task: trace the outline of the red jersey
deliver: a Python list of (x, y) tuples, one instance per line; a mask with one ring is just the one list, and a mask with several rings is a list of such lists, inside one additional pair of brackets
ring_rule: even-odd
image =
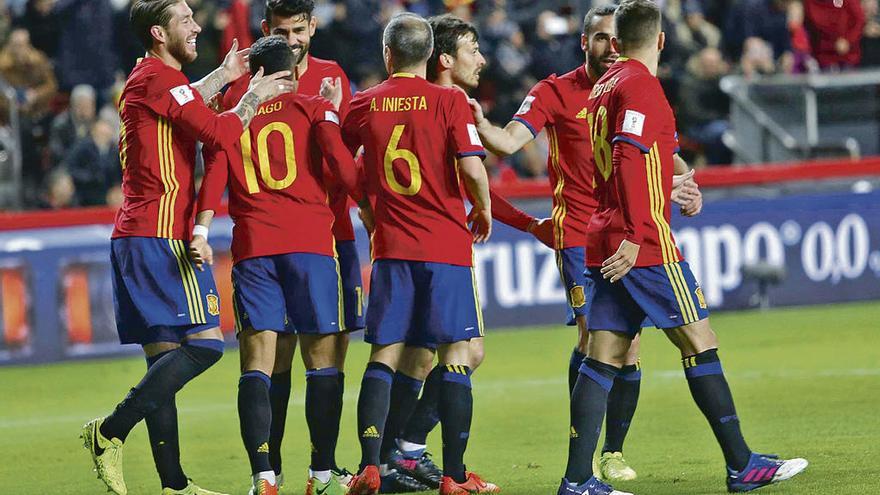
[(338, 115), (330, 102), (320, 97), (286, 94), (261, 105), (250, 125), (236, 144), (221, 151), (215, 150), (206, 154), (206, 173), (199, 196), (199, 211), (216, 210), (228, 181), (230, 215), (234, 221), (232, 251), (235, 262), (248, 258), (296, 252), (314, 253), (330, 256), (335, 255), (332, 231), (333, 215), (329, 207), (325, 184), (325, 160), (335, 177), (350, 190), (355, 190), (356, 172), (353, 160), (341, 138)]
[[(336, 62), (322, 59), (308, 55), (308, 68), (299, 78), (298, 83), (297, 94), (312, 96), (319, 96), (321, 84), (324, 78), (340, 78), (342, 87), (342, 98), (338, 114), (343, 121), (347, 114), (351, 100), (350, 82), (342, 69)], [(347, 194), (342, 186), (330, 180), (328, 186), (328, 190), (330, 197), (330, 207), (334, 214), (333, 233), (336, 241), (350, 241), (355, 239), (349, 211), (350, 205)], [(248, 87), (250, 78), (246, 76), (237, 80), (232, 84), (224, 97), (224, 108), (231, 108), (235, 106)]]
[[(812, 52), (821, 67), (838, 66), (857, 66), (861, 59), (861, 40), (865, 22), (865, 16), (860, 0), (807, 0), (803, 2), (804, 14), (804, 23), (808, 33)], [(849, 42), (849, 51), (842, 55), (838, 53), (836, 48), (837, 40), (843, 38)]]
[(472, 267), (472, 235), (466, 224), (466, 212), (455, 159), (468, 156), (485, 156), (466, 97), (460, 90), (438, 86), (412, 74), (398, 73), (379, 85), (355, 95), (343, 127), (343, 137), (351, 150), (364, 145), (364, 169), (368, 193), (376, 195), (376, 228), (372, 238), (373, 259), (384, 258), (444, 263)]
[(592, 148), (589, 133), (586, 103), (593, 85), (587, 74), (585, 66), (580, 67), (559, 77), (552, 75), (536, 84), (525, 99), (513, 119), (525, 125), (535, 136), (546, 126), (550, 147), (548, 162), (549, 178), (553, 192), (552, 200), (553, 204), (552, 216), (556, 249), (586, 246), (586, 228), (597, 205), (594, 195)]
[(650, 73), (646, 66), (637, 60), (621, 57), (596, 84), (589, 98), (591, 132), (594, 149), (596, 193), (599, 205), (588, 227), (587, 265), (596, 266), (615, 253), (623, 239), (641, 245), (635, 266), (649, 266), (681, 261), (682, 257), (676, 246), (670, 229), (673, 158), (677, 145), (674, 116), (658, 79)]
[(236, 140), (242, 131), (241, 119), (230, 111), (218, 115), (206, 106), (201, 95), (189, 83), (183, 73), (167, 65), (157, 58), (148, 57), (139, 61), (132, 71), (123, 89), (119, 104), (121, 124), (119, 145), (120, 161), (123, 171), (122, 187), (124, 201), (116, 216), (113, 238), (130, 236), (153, 237), (190, 240), (195, 203), (194, 172), (197, 140), (213, 147)]

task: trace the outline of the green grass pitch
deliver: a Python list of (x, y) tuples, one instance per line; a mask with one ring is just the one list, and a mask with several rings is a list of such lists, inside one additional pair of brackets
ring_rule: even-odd
[[(806, 457), (812, 465), (795, 480), (760, 491), (769, 494), (880, 494), (880, 471), (878, 467), (880, 380), (880, 303), (872, 303), (719, 314), (711, 320), (721, 340), (721, 355), (748, 442), (755, 451)], [(515, 331), (492, 331), (486, 340), (487, 358), (474, 380), (475, 414), (467, 460), (469, 467), (501, 485), (504, 493), (515, 495), (554, 494), (564, 468), (567, 447), (568, 411), (566, 368), (575, 333), (571, 328), (546, 327)], [(88, 419), (107, 412), (141, 376), (145, 367), (142, 359), (130, 358), (0, 369), (0, 493), (101, 494), (103, 490), (78, 439), (79, 427)], [(655, 330), (644, 331), (642, 396), (625, 449), (628, 459), (639, 473), (639, 480), (619, 485), (620, 489), (651, 495), (724, 493), (722, 457), (709, 428), (691, 400), (675, 349)], [(240, 439), (236, 409), (237, 355), (232, 351), (216, 366), (186, 388), (178, 398), (183, 462), (188, 475), (207, 488), (243, 495), (249, 487), (249, 470)], [(284, 449), (287, 493), (303, 493), (308, 445), (304, 418), (302, 365), (298, 363)], [(338, 456), (344, 465), (355, 469), (359, 455), (355, 427), (355, 402), (368, 346), (354, 343), (349, 359), (345, 414)], [(126, 478), (131, 494), (160, 493), (147, 443), (145, 427), (140, 425), (130, 434), (125, 453)], [(440, 437), (435, 432), (428, 442), (439, 458)]]

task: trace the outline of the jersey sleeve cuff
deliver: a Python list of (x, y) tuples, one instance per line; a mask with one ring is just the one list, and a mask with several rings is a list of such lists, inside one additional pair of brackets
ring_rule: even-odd
[(639, 149), (643, 153), (649, 153), (650, 149), (634, 139), (624, 135), (617, 135), (612, 139), (612, 143), (623, 142), (630, 144), (634, 146)]
[(473, 156), (478, 156), (482, 158), (486, 158), (486, 152), (482, 150), (478, 150), (480, 151), (474, 151), (460, 152), (456, 154), (457, 158), (461, 158)]
[(532, 125), (526, 120), (520, 117), (516, 116), (515, 116), (510, 120), (515, 121), (516, 121), (522, 124), (527, 127), (530, 132), (532, 133), (533, 137), (537, 137), (538, 133)]

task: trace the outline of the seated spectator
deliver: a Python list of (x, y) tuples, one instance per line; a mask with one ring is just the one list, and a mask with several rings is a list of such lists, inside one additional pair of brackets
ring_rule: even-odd
[(742, 56), (746, 48), (746, 44), (750, 38), (759, 38), (767, 42), (772, 50), (773, 61), (781, 61), (781, 70), (790, 65), (790, 60), (780, 60), (784, 58), (790, 58), (791, 40), (788, 28), (788, 6), (792, 0), (742, 0), (733, 7), (728, 16), (724, 34), (725, 50), (729, 59), (736, 60)]
[(880, 8), (878, 8), (878, 0), (863, 0), (862, 3), (864, 15), (866, 20), (862, 40), (862, 56), (861, 65), (868, 67), (880, 66)]
[(77, 194), (78, 203), (83, 206), (93, 206), (105, 204), (108, 191), (111, 187), (121, 182), (121, 173), (116, 142), (116, 137), (111, 123), (98, 119), (92, 126), (89, 135), (76, 144), (65, 159), (62, 165), (72, 177)]
[(776, 64), (773, 57), (773, 52), (771, 46), (764, 39), (753, 37), (745, 41), (740, 64), (740, 70), (747, 80), (764, 75), (771, 75), (776, 73)]
[(72, 90), (70, 98), (70, 104), (67, 110), (56, 116), (51, 125), (49, 140), (50, 155), (54, 164), (63, 161), (67, 153), (74, 145), (78, 141), (87, 136), (96, 116), (96, 97), (95, 90), (89, 85), (78, 85)]
[(536, 24), (536, 38), (531, 44), (532, 62), (530, 69), (531, 75), (537, 79), (542, 79), (552, 74), (564, 74), (583, 62), (582, 55), (579, 51), (579, 40), (573, 33), (569, 20), (550, 11), (544, 11), (538, 17)]
[(22, 178), (24, 186), (23, 195), (26, 201), (33, 201), (47, 168), (41, 153), (45, 136), (45, 122), (49, 116), (50, 103), (56, 95), (57, 83), (49, 59), (42, 53), (31, 45), (28, 31), (19, 28), (13, 30), (7, 42), (0, 52), (0, 80), (4, 80), (11, 88), (13, 101), (9, 101), (6, 94), (0, 94), (0, 126), (9, 124), (11, 104), (18, 108), (18, 119), (20, 146), (22, 154)]
[(731, 151), (723, 144), (722, 137), (729, 127), (728, 117), (730, 104), (728, 96), (720, 88), (720, 80), (730, 69), (717, 48), (705, 48), (690, 59), (687, 64), (687, 71), (681, 82), (681, 92), (684, 96), (680, 102), (677, 116), (679, 127), (686, 136), (700, 145), (706, 160), (709, 164), (726, 164), (731, 162)]
[(861, 56), (861, 39), (865, 23), (865, 17), (860, 0), (804, 0), (805, 26), (807, 30), (813, 55), (822, 69), (843, 69), (855, 67), (859, 64)]
[(44, 194), (37, 206), (42, 209), (62, 209), (77, 206), (75, 200), (76, 192), (73, 180), (68, 172), (64, 169), (59, 167), (48, 174), (45, 181)]

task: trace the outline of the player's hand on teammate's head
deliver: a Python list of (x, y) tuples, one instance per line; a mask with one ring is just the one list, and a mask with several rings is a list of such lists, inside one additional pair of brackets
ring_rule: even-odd
[(623, 240), (615, 254), (610, 257), (603, 262), (600, 272), (605, 279), (610, 279), (611, 284), (618, 281), (630, 271), (635, 264), (638, 257), (640, 246), (627, 240)]
[(223, 62), (222, 67), (226, 73), (226, 82), (229, 83), (248, 73), (249, 71), (248, 59), (250, 48), (238, 50), (238, 40), (235, 38), (229, 51), (226, 55)]
[(554, 226), (551, 218), (542, 218), (540, 219), (536, 219), (531, 222), (527, 230), (531, 234), (538, 240), (551, 249), (555, 249), (554, 242), (554, 231), (553, 233)]
[(486, 120), (483, 111), (481, 104), (476, 99), (472, 98), (468, 98), (468, 103), (471, 109), (475, 122), (478, 126)]
[(210, 245), (204, 236), (196, 235), (193, 238), (189, 246), (188, 252), (190, 259), (200, 271), (204, 271), (204, 264), (213, 265), (213, 251)]
[(474, 243), (483, 243), (487, 241), (491, 235), (492, 223), (491, 211), (488, 209), (478, 209), (477, 207), (473, 207), (470, 212), (467, 219), (474, 237)]
[(289, 70), (276, 72), (265, 76), (262, 66), (253, 76), (250, 82), (248, 91), (254, 93), (263, 102), (270, 100), (284, 93), (296, 91), (296, 82), (289, 79), (291, 73)]
[(321, 80), (320, 95), (332, 103), (335, 108), (338, 112), (342, 101), (342, 84), (340, 76), (335, 78), (326, 77)]

